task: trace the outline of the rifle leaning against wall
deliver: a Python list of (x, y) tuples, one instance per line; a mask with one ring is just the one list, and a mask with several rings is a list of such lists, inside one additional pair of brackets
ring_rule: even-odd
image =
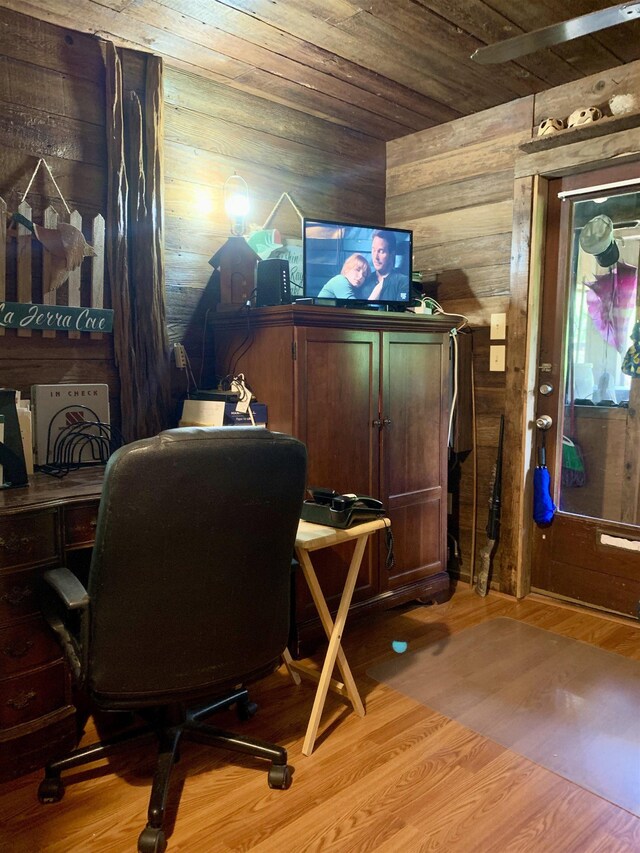
[(480, 566), (476, 581), (475, 591), (481, 596), (487, 596), (491, 564), (491, 556), (497, 541), (499, 533), (501, 504), (502, 456), (504, 428), (504, 415), (501, 415), (499, 438), (496, 463), (493, 467), (490, 491), (488, 522), (486, 528), (487, 540), (480, 552)]

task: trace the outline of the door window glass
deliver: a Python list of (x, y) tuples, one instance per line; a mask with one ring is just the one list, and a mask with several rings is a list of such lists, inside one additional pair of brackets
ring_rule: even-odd
[(637, 277), (640, 254), (640, 190), (612, 195), (601, 194), (572, 200), (570, 267), (570, 287), (566, 320), (566, 364), (565, 405), (562, 444), (562, 470), (559, 507), (562, 511), (611, 520), (637, 522), (638, 465), (631, 459), (636, 457), (634, 430), (628, 430), (628, 414), (636, 393), (633, 375), (633, 358), (638, 347), (638, 375), (640, 379), (640, 339), (640, 326), (636, 327), (640, 317)]

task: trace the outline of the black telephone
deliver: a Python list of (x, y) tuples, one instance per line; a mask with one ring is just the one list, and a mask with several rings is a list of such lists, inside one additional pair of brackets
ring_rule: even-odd
[(374, 498), (351, 493), (341, 494), (334, 490), (326, 488), (309, 488), (310, 499), (303, 502), (302, 519), (314, 523), (343, 528), (384, 516), (386, 512), (381, 502)]
[(309, 488), (309, 494), (314, 502), (325, 505), (328, 504), (333, 510), (340, 511), (354, 507), (359, 508), (366, 508), (378, 510), (382, 510), (384, 505), (378, 500), (368, 496), (360, 496), (352, 493), (340, 494), (334, 490), (323, 488)]

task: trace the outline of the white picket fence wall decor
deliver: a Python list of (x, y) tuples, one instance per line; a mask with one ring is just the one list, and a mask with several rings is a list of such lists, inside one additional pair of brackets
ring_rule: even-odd
[[(52, 291), (46, 289), (51, 279), (49, 253), (44, 249), (42, 253), (42, 270), (43, 304), (79, 308), (104, 309), (104, 280), (105, 220), (99, 213), (90, 220), (88, 231), (90, 235), (89, 241), (96, 255), (84, 258), (81, 265), (69, 273), (66, 286)], [(17, 302), (21, 304), (34, 304), (35, 281), (32, 248), (33, 234), (27, 227), (18, 222), (17, 229), (7, 229), (7, 203), (0, 196), (0, 303), (5, 303), (7, 292), (7, 265), (9, 261), (8, 240), (16, 241), (16, 253)], [(81, 306), (81, 272), (85, 264), (90, 264), (90, 305)], [(55, 229), (58, 224), (58, 212), (50, 205), (44, 212), (42, 226)], [(82, 232), (83, 218), (75, 208), (69, 215), (69, 223)], [(32, 222), (32, 208), (23, 200), (16, 211)], [(78, 338), (84, 333), (73, 328), (57, 330), (71, 338)], [(54, 338), (57, 332), (52, 329), (37, 329), (43, 338)], [(35, 328), (17, 328), (17, 335), (22, 337), (31, 336)], [(102, 332), (88, 332), (91, 338), (102, 338)], [(0, 323), (0, 336), (5, 334), (5, 327)], [(66, 302), (62, 302), (63, 295), (66, 295)], [(15, 230), (15, 236), (10, 235)]]

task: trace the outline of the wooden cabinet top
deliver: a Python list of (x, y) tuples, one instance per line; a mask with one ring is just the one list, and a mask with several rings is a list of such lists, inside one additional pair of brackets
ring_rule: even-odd
[(379, 311), (357, 308), (339, 308), (331, 306), (311, 305), (295, 303), (289, 305), (255, 308), (249, 308), (242, 306), (220, 305), (218, 311), (210, 316), (210, 322), (215, 327), (246, 327), (249, 322), (253, 327), (268, 326), (322, 326), (336, 328), (371, 330), (447, 333), (456, 325), (452, 318), (435, 315), (421, 315), (410, 312), (393, 312)]

